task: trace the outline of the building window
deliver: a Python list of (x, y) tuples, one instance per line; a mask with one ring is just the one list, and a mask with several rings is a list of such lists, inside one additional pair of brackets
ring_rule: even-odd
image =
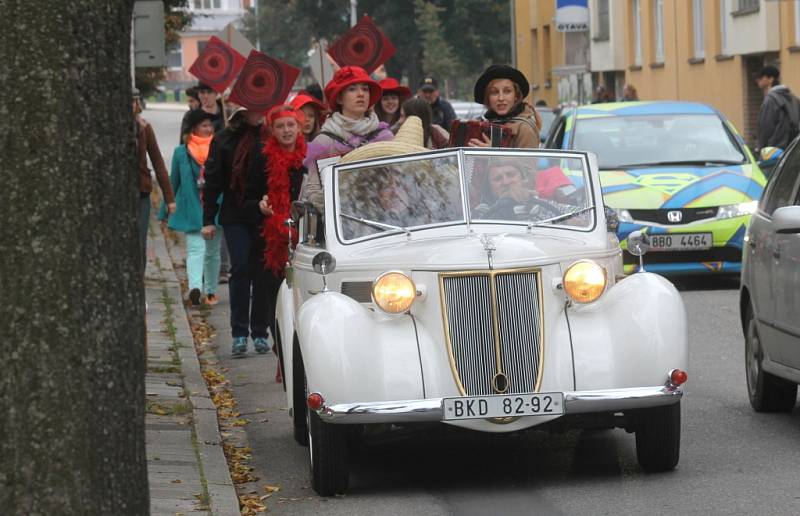
[(206, 9), (204, 10), (213, 9), (221, 9), (221, 0), (194, 0), (194, 7), (199, 10)]
[(608, 40), (610, 31), (609, 20), (609, 0), (596, 0), (597, 15), (596, 22), (596, 26), (593, 40), (599, 41)]
[(728, 15), (727, 0), (719, 0), (719, 9), (720, 17), (719, 21), (720, 27), (720, 32), (719, 55), (727, 55), (727, 39)]
[(795, 0), (794, 4), (794, 24), (795, 44), (800, 46), (800, 0)]
[(632, 8), (633, 36), (633, 61), (635, 66), (641, 66), (642, 60), (641, 22), (641, 9), (640, 0), (632, 0), (631, 4)]
[(705, 57), (704, 42), (704, 35), (703, 0), (692, 0), (692, 18), (693, 36), (694, 58), (700, 59)]
[(758, 12), (760, 8), (760, 0), (732, 0), (736, 2), (735, 6), (736, 10), (731, 13), (736, 16), (754, 13)]
[(183, 62), (182, 55), (182, 49), (179, 44), (170, 49), (167, 54), (167, 67), (170, 69), (182, 69)]
[(653, 12), (654, 56), (655, 63), (664, 63), (664, 35), (663, 12), (663, 0), (653, 0)]

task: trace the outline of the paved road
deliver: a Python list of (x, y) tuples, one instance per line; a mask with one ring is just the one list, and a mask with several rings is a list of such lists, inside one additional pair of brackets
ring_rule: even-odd
[[(738, 318), (736, 282), (696, 281), (680, 285), (689, 318), (690, 377), (683, 403), (682, 459), (676, 472), (645, 475), (636, 464), (634, 436), (621, 431), (574, 431), (556, 435), (537, 430), (521, 436), (486, 440), (484, 436), (471, 434), (426, 434), (407, 440), (371, 448), (355, 459), (349, 495), (326, 500), (314, 496), (308, 484), (307, 451), (294, 443), (281, 385), (274, 383), (276, 358), (251, 353), (244, 359), (229, 359), (227, 295), (212, 312), (211, 321), (218, 330), (219, 359), (227, 369), (242, 413), (251, 421), (246, 430), (253, 452), (252, 464), (262, 483), (280, 485), (282, 489), (267, 501), (272, 514), (391, 515), (499, 514), (574, 515), (675, 513), (680, 514), (800, 514), (800, 407), (789, 414), (754, 414), (747, 401), (743, 363), (743, 342)], [(177, 121), (150, 115), (158, 133), (176, 134)]]

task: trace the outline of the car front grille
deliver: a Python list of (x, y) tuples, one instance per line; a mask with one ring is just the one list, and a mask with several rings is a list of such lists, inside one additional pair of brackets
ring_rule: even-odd
[(522, 270), (451, 273), (440, 274), (440, 282), (444, 314), (445, 333), (454, 375), (464, 395), (481, 395), (534, 392), (538, 390), (541, 374), (542, 356), (541, 295), (539, 270)]
[[(703, 207), (701, 208), (683, 208), (671, 210), (663, 209), (631, 209), (627, 211), (635, 221), (655, 223), (665, 225), (687, 224), (696, 221), (715, 218), (718, 211), (718, 207)], [(669, 212), (679, 212), (681, 215), (679, 220), (673, 222), (669, 218)]]

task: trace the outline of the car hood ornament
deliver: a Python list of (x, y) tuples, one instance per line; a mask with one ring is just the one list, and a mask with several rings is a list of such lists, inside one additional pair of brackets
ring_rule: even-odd
[(493, 269), (493, 260), (492, 262), (493, 253), (497, 248), (497, 243), (504, 238), (503, 234), (498, 235), (480, 234), (479, 238), (482, 245), (487, 254), (487, 258), (490, 269)]

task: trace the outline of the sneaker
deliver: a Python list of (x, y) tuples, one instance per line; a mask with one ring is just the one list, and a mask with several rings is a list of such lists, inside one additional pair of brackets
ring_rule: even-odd
[(227, 284), (229, 281), (229, 274), (227, 273), (220, 273), (218, 283), (223, 284)]
[(258, 337), (253, 339), (255, 351), (261, 354), (266, 354), (271, 348), (271, 342), (265, 337)]
[(210, 306), (216, 305), (219, 301), (218, 297), (215, 294), (211, 293), (206, 295), (205, 302), (206, 305), (212, 305)]
[(194, 288), (190, 290), (189, 297), (190, 300), (192, 305), (196, 306), (200, 305), (201, 296), (201, 292), (199, 288)]
[(247, 337), (234, 337), (232, 347), (232, 356), (243, 356), (247, 351)]

